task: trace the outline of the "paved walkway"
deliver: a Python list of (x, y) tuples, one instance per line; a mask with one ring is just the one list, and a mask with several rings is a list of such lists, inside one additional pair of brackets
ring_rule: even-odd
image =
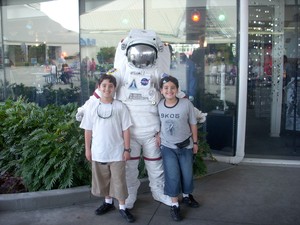
[[(209, 174), (203, 178), (195, 180), (195, 187), (194, 196), (202, 205), (196, 209), (189, 208), (182, 206), (182, 214), (185, 218), (180, 222), (175, 222), (170, 218), (169, 211), (169, 207), (153, 200), (149, 192), (139, 194), (135, 207), (131, 212), (135, 215), (137, 221), (133, 224), (150, 225), (166, 225), (170, 224), (207, 225), (300, 225), (300, 167), (252, 165), (242, 163), (236, 166), (215, 162), (209, 164)], [(92, 200), (88, 202), (59, 208), (43, 209), (28, 211), (12, 211), (0, 212), (0, 225), (7, 225), (113, 225), (128, 224), (119, 214), (117, 210), (112, 211), (105, 215), (101, 216), (96, 216), (93, 211), (100, 205), (99, 201)]]

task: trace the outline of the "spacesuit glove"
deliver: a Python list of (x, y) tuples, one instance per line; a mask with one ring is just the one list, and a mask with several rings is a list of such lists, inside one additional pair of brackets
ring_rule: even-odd
[(79, 107), (75, 116), (77, 121), (81, 122), (84, 115), (84, 109), (80, 107), (80, 109)]
[(199, 109), (198, 110), (195, 106), (194, 109), (196, 117), (198, 123), (204, 123), (206, 120), (207, 113), (202, 113)]
[(206, 120), (207, 113), (201, 113), (201, 116), (200, 116), (196, 118), (198, 123), (204, 123)]

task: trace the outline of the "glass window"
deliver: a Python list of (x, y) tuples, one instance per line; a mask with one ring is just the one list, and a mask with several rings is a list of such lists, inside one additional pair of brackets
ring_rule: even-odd
[[(64, 102), (57, 102), (61, 98), (57, 96), (50, 98), (52, 92), (61, 89), (73, 89), (80, 86), (79, 67), (79, 31), (78, 0), (44, 1), (24, 1), (16, 0), (14, 1), (7, 1), (6, 5), (2, 6), (3, 41), (2, 58), (3, 68), (0, 79), (2, 83), (5, 83), (4, 88), (6, 94), (1, 96), (1, 101), (9, 97), (16, 98), (21, 95), (25, 96), (31, 101), (44, 100), (39, 104), (58, 103), (66, 103)], [(49, 93), (47, 97), (40, 98), (45, 92)]]
[[(235, 1), (204, 1), (166, 1), (163, 5), (157, 0), (152, 0), (146, 15), (152, 16), (151, 19), (146, 17), (147, 25), (152, 29), (159, 31), (164, 40), (168, 42), (172, 47), (172, 73), (180, 79), (182, 88), (192, 101), (193, 99), (196, 105), (209, 111), (217, 109), (225, 111), (235, 109), (236, 99), (236, 81), (237, 73), (236, 50), (236, 36), (237, 20), (236, 13), (231, 13), (236, 11), (236, 5)], [(211, 106), (203, 99), (206, 95), (212, 97), (216, 100)]]
[[(84, 0), (80, 6), (80, 41), (81, 63), (82, 86), (83, 90), (82, 94), (84, 99), (87, 99), (94, 90), (96, 82), (100, 75), (113, 67), (114, 58), (117, 45), (128, 33), (131, 28), (138, 28), (142, 29), (144, 27), (143, 6), (143, 1), (133, 0), (128, 1), (116, 0), (117, 1), (105, 0), (96, 1), (90, 0)], [(92, 61), (96, 64), (96, 70), (92, 71), (89, 69)]]
[[(234, 155), (234, 130), (233, 126), (236, 116), (237, 70), (237, 6), (235, 0), (224, 1), (220, 0), (205, 0), (197, 1), (175, 0), (150, 0), (142, 1), (136, 0), (124, 1), (120, 0), (112, 1), (99, 1), (85, 0), (80, 9), (81, 57), (82, 64), (86, 65), (93, 57), (100, 69), (92, 75), (96, 77), (112, 66), (113, 57), (110, 53), (114, 51), (119, 41), (125, 37), (132, 28), (139, 28), (153, 30), (159, 35), (162, 41), (169, 45), (171, 53), (171, 74), (179, 79), (181, 88), (198, 109), (209, 113), (209, 120), (207, 124), (207, 129), (210, 133), (208, 137), (211, 143), (220, 143), (211, 147)], [(215, 127), (216, 117), (229, 122), (229, 125), (225, 123)], [(85, 77), (91, 81), (92, 77), (86, 68)]]
[(6, 95), (6, 91), (4, 79), (4, 74), (3, 69), (4, 65), (3, 54), (3, 44), (2, 27), (2, 10), (0, 10), (0, 102), (4, 99)]
[(234, 125), (236, 118), (236, 100), (238, 72), (236, 43), (237, 39), (237, 10), (236, 1), (166, 1), (152, 0), (146, 2), (145, 25), (147, 29), (152, 29), (158, 32), (163, 40), (169, 44), (172, 52), (171, 70), (171, 74), (179, 79), (181, 88), (196, 107), (205, 112), (208, 112), (207, 123), (207, 139), (212, 149), (216, 150), (221, 153), (235, 155), (234, 147), (235, 149)]

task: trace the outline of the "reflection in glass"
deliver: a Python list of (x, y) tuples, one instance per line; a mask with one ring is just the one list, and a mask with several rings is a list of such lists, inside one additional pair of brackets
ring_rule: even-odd
[[(44, 1), (32, 3), (32, 1), (14, 1), (13, 3), (2, 6), (3, 34), (4, 39), (3, 44), (4, 47), (3, 52), (4, 75), (2, 80), (6, 82), (6, 96), (2, 96), (2, 101), (6, 98), (11, 97), (15, 98), (21, 94), (21, 90), (23, 86), (31, 88), (31, 94), (26, 94), (33, 102), (43, 89), (51, 88), (51, 90), (66, 89), (80, 86), (79, 67), (79, 59), (78, 6), (78, 1), (70, 0), (63, 0), (61, 1)], [(68, 64), (72, 72), (70, 85), (64, 85), (61, 79), (62, 67), (64, 63)], [(77, 26), (77, 30), (67, 26), (66, 21), (70, 21)], [(71, 13), (73, 17), (66, 20), (65, 7), (69, 8), (67, 14)]]

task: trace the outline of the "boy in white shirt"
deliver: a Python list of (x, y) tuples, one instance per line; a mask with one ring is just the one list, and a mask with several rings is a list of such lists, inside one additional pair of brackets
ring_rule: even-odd
[(119, 203), (119, 213), (129, 222), (134, 222), (135, 219), (126, 207), (125, 200), (128, 196), (125, 174), (125, 162), (130, 159), (130, 133), (129, 129), (132, 124), (127, 107), (120, 101), (114, 99), (116, 84), (116, 80), (114, 76), (104, 74), (101, 76), (98, 82), (98, 89), (102, 96), (98, 99), (93, 99), (87, 107), (79, 128), (85, 129), (85, 153), (87, 160), (91, 161), (92, 165), (92, 194), (96, 196), (105, 196), (105, 202), (94, 212), (98, 215), (102, 215), (114, 209), (113, 197), (117, 199)]

